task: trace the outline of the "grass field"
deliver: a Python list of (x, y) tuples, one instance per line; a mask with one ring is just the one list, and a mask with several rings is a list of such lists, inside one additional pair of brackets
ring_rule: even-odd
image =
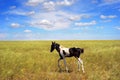
[(68, 67), (70, 71), (69, 73), (65, 72), (63, 61), (60, 62), (63, 70), (64, 71), (60, 72), (57, 65), (57, 61), (59, 58), (59, 56), (57, 52), (55, 51), (52, 53), (50, 53), (50, 49), (51, 41), (0, 41), (0, 80), (120, 80), (120, 40), (100, 41), (79, 41), (73, 40), (75, 41), (56, 41), (56, 42), (61, 44), (66, 47), (71, 47), (75, 46), (76, 47), (80, 47), (84, 48), (85, 52), (80, 56), (84, 63), (85, 71), (87, 73), (83, 74), (82, 71), (82, 69), (79, 73), (77, 67), (77, 61), (74, 57), (72, 58), (66, 58), (67, 64)]

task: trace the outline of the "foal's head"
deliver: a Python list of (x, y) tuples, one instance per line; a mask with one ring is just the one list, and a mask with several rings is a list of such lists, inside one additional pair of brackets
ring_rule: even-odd
[(54, 42), (52, 42), (51, 47), (51, 48), (50, 52), (55, 51), (53, 50), (59, 47), (59, 46), (60, 45)]

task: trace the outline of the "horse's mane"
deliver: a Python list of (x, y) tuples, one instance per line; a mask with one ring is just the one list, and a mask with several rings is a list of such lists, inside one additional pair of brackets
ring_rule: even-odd
[(66, 48), (62, 45), (60, 45), (60, 48)]

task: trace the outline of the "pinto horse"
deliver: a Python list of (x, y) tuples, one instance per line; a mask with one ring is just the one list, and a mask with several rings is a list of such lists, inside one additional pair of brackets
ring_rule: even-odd
[(66, 48), (57, 43), (53, 42), (52, 41), (51, 48), (50, 52), (53, 52), (55, 48), (56, 50), (59, 54), (60, 58), (58, 60), (58, 66), (61, 71), (60, 64), (60, 60), (63, 60), (64, 62), (65, 67), (67, 72), (68, 72), (68, 68), (66, 62), (65, 57), (73, 57), (74, 56), (78, 61), (78, 69), (80, 72), (80, 63), (82, 65), (82, 69), (83, 73), (85, 73), (84, 69), (83, 62), (80, 58), (80, 54), (84, 52), (84, 49), (82, 48), (76, 48), (74, 47), (70, 48)]

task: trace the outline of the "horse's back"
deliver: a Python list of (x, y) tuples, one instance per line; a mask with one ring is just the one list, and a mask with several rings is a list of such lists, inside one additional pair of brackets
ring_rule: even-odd
[(69, 49), (70, 55), (71, 56), (79, 57), (81, 52), (81, 49), (79, 48), (73, 47)]

